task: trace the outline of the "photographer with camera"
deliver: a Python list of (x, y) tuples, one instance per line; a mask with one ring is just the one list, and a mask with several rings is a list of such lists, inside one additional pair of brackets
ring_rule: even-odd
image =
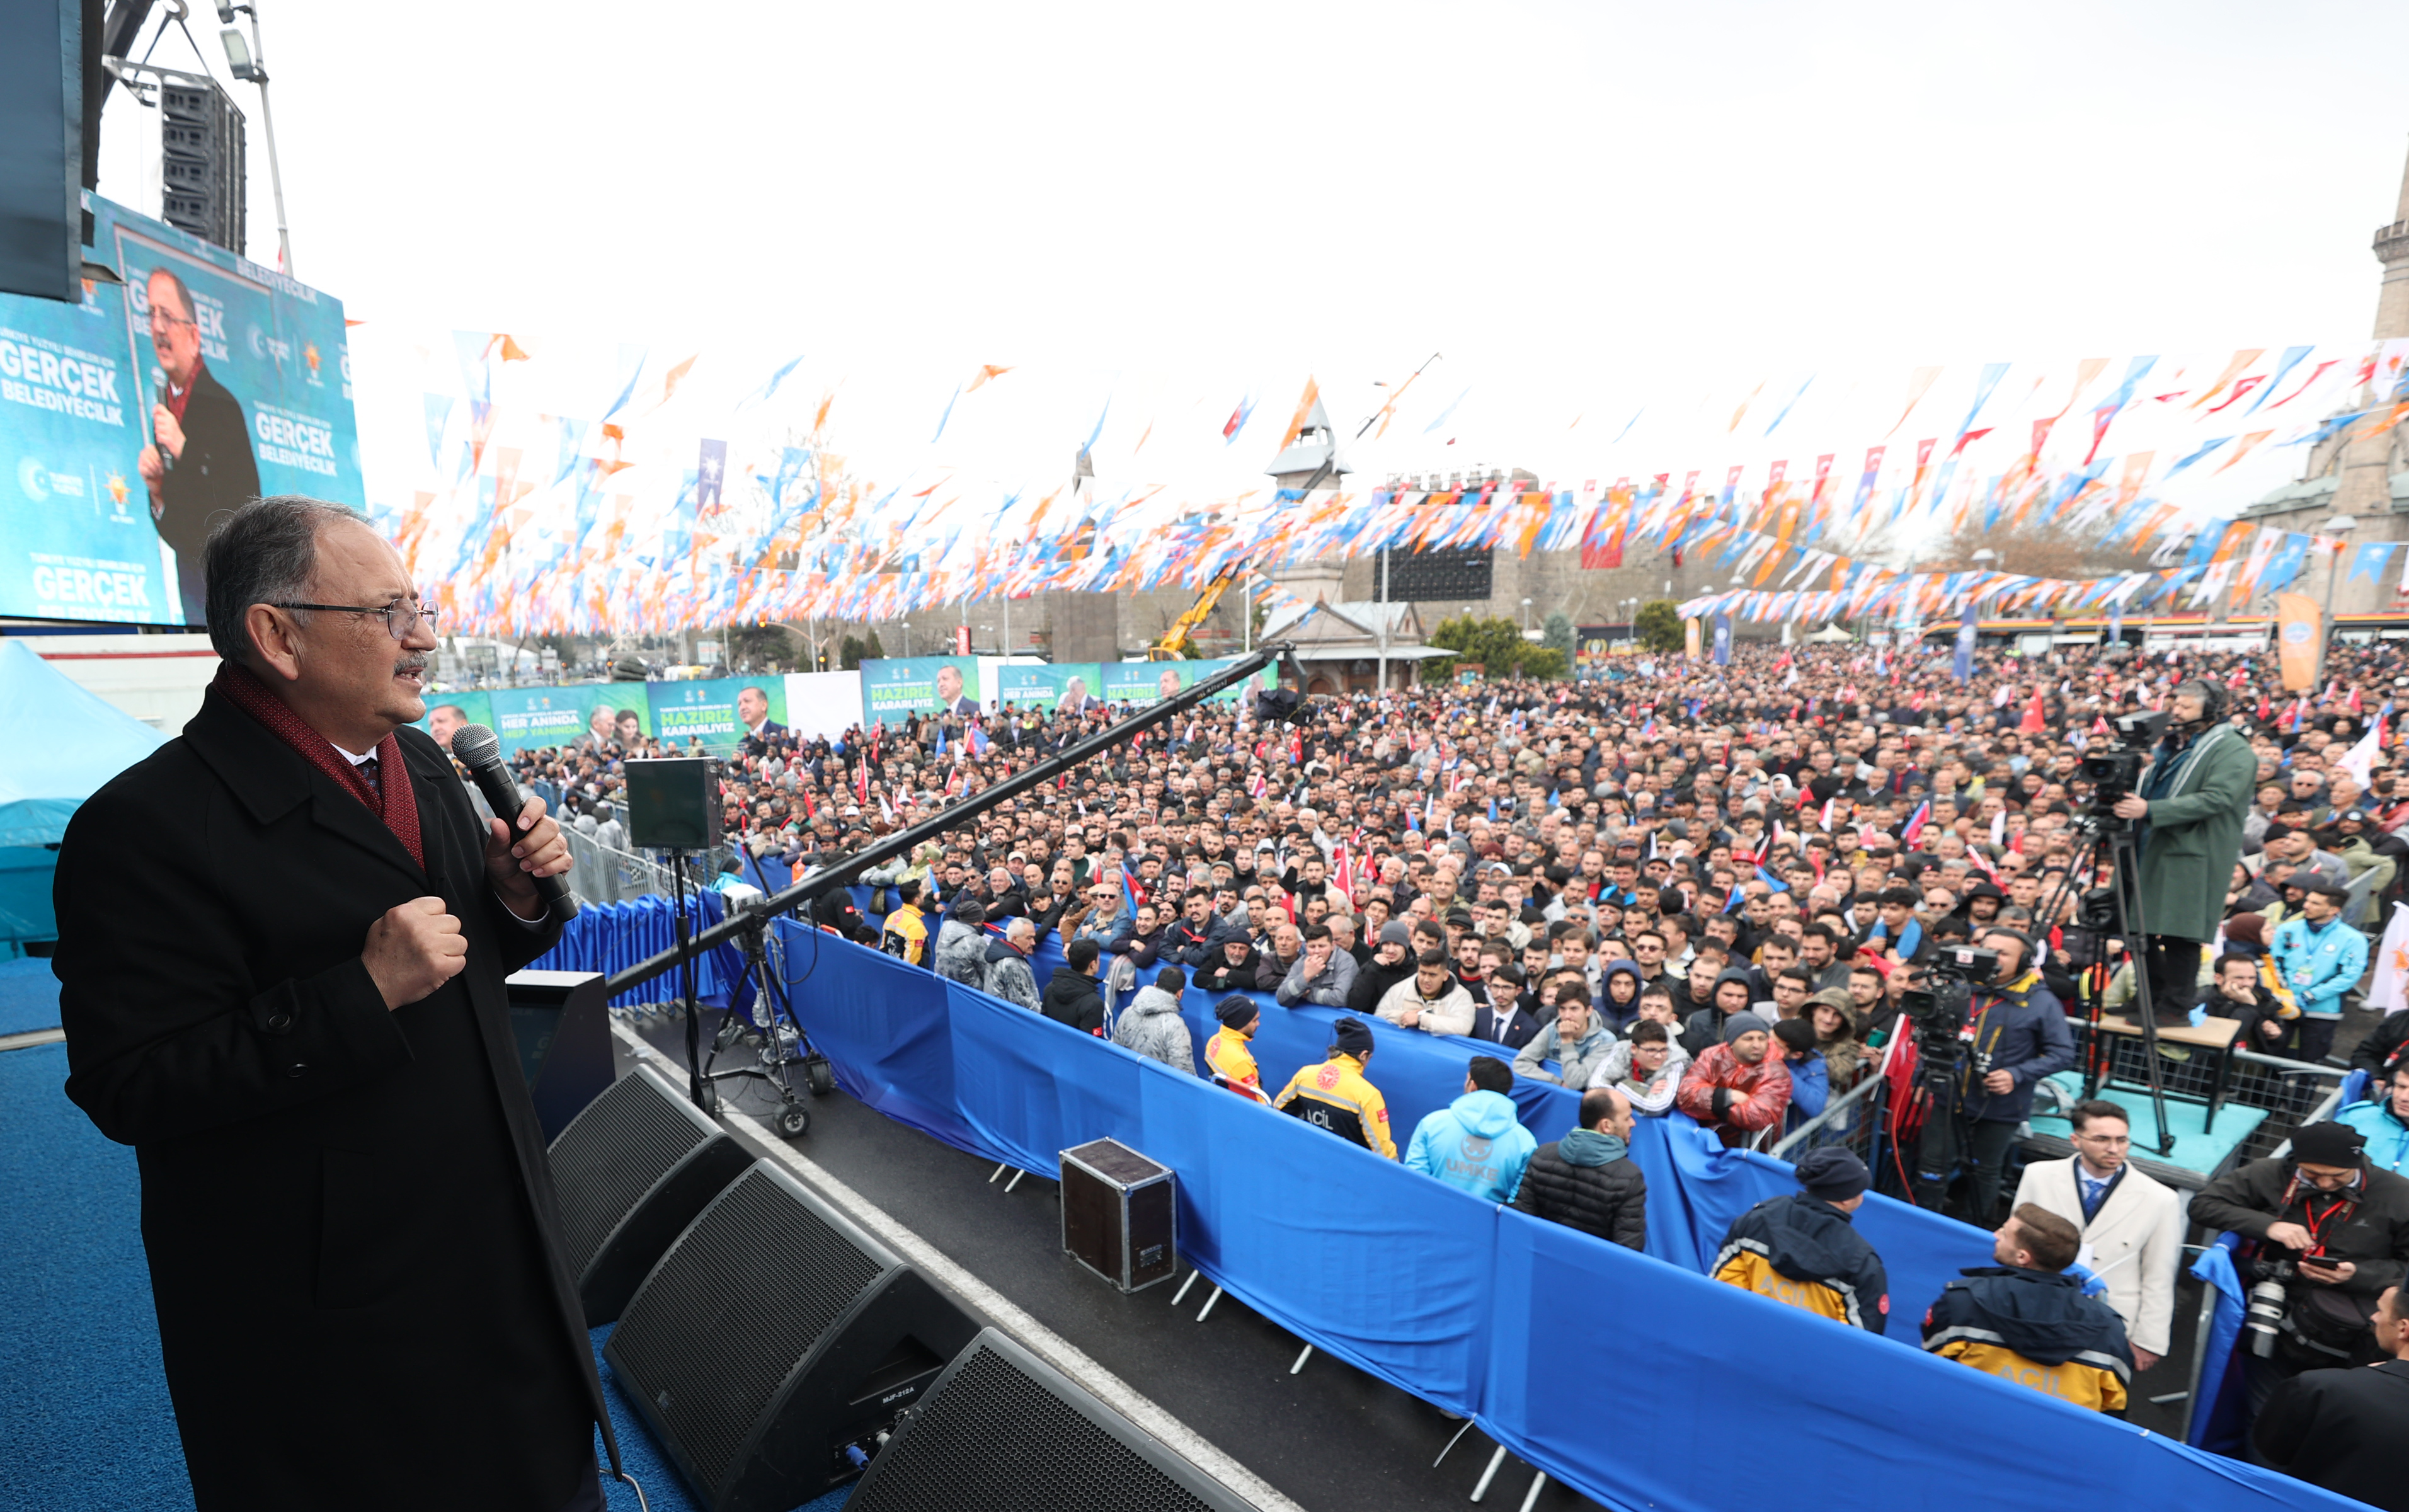
[(2409, 1179), (2369, 1167), (2363, 1154), (2364, 1135), (2344, 1124), (2317, 1121), (2297, 1130), (2288, 1155), (2254, 1160), (2213, 1181), (2192, 1200), (2190, 1217), (2212, 1231), (2224, 1230), (2256, 1242), (2255, 1254), (2240, 1267), (2252, 1285), (2244, 1327), (2246, 1374), (2251, 1417), (2257, 1418), (2279, 1385), (2309, 1369), (2365, 1363), (2373, 1358), (2370, 1321), (2382, 1292), (2402, 1282), (2409, 1257)]
[(2132, 943), (2148, 984), (2148, 1001), (2160, 1027), (2185, 1026), (2198, 998), (2201, 950), (2217, 934), (2222, 898), (2214, 882), (2226, 878), (2241, 854), (2242, 831), (2257, 774), (2257, 758), (2246, 738), (2222, 719), (2223, 695), (2210, 683), (2189, 679), (2176, 685), (2171, 702), (2171, 720), (2134, 787), (2115, 800), (2112, 811), (2118, 819), (2139, 822), (2138, 919), (2125, 922), (2142, 936)]
[(2004, 1158), (2030, 1112), (2035, 1083), (2075, 1063), (2075, 1052), (2062, 1005), (2031, 963), (2032, 943), (2019, 931), (1994, 927), (1953, 966), (1948, 951), (1935, 959), (1935, 978), (1956, 974), (1960, 992), (1971, 988), (1961, 1014), (1949, 1007), (1949, 984), (1937, 980), (1924, 1007), (1911, 1005), (1927, 1060), (1940, 1059), (1930, 1035), (1950, 1034), (1955, 1050), (1955, 1073), (1945, 1089), (1938, 1087), (1925, 1130), (1915, 1196), (1918, 1205), (1936, 1210), (1942, 1207), (1953, 1171), (1962, 1161), (1969, 1171), (1968, 1220), (1984, 1228), (1992, 1223), (2001, 1183)]

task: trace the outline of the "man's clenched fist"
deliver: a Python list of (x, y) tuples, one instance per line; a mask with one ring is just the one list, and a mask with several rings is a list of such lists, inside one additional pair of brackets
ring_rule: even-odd
[(362, 959), (390, 1010), (426, 999), (465, 968), (467, 944), (460, 921), (447, 911), (442, 898), (428, 896), (413, 899), (386, 912), (368, 930)]

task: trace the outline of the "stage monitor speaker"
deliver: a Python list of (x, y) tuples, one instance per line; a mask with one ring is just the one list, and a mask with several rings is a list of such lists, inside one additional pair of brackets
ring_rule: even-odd
[(721, 839), (721, 814), (714, 778), (716, 763), (701, 756), (626, 761), (623, 765), (629, 844), (635, 850), (705, 851)]
[(616, 1072), (601, 973), (525, 970), (508, 976), (505, 983), (513, 1037), (547, 1144), (555, 1140), (592, 1102), (613, 1085)]
[(685, 1092), (648, 1067), (641, 1067), (595, 1099), (553, 1142), (548, 1152), (560, 1204), (562, 1236), (589, 1327), (617, 1319), (646, 1276), (695, 1217), (748, 1167), (754, 1157), (736, 1140), (693, 1106)]
[(906, 1409), (979, 1332), (980, 1324), (955, 1300), (783, 1170), (764, 1159), (730, 1186), (689, 1227), (631, 1300), (604, 1350), (612, 1370), (708, 1512), (786, 1512), (857, 1476)]
[(1249, 1504), (992, 1327), (981, 1332), (924, 1393), (846, 1502), (846, 1512), (945, 1512), (973, 1507), (982, 1512), (1244, 1512)]

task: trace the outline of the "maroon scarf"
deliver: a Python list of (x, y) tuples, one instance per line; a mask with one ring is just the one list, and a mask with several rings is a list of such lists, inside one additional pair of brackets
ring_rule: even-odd
[(232, 662), (222, 662), (211, 686), (264, 726), (379, 816), (423, 870), (425, 863), (423, 841), (411, 784), (396, 736), (389, 734), (374, 748), (380, 770), (380, 784), (372, 788), (356, 766), (282, 701), (262, 679), (249, 670)]

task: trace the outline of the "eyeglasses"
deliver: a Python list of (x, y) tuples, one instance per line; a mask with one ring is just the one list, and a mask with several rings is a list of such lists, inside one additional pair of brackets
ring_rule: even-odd
[(352, 606), (297, 602), (276, 602), (267, 606), (293, 611), (341, 612), (379, 616), (383, 619), (390, 637), (397, 642), (405, 641), (423, 623), (432, 630), (440, 611), (418, 602), (397, 598), (384, 607)]

